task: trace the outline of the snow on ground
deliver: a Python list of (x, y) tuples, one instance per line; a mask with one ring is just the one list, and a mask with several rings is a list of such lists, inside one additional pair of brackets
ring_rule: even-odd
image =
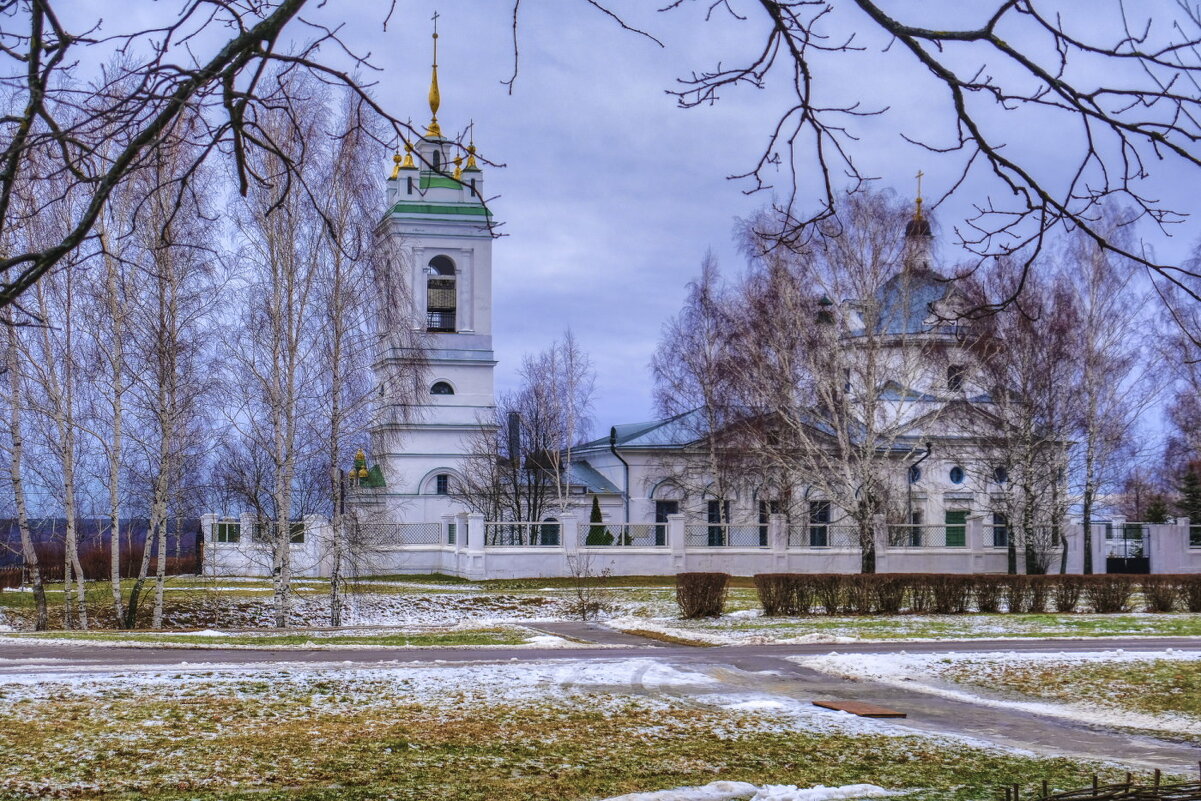
[(860, 784), (831, 787), (820, 785), (809, 788), (799, 788), (794, 785), (769, 785), (757, 786), (744, 782), (717, 781), (703, 786), (683, 787), (654, 792), (634, 793), (611, 798), (606, 801), (833, 801), (837, 799), (852, 799), (875, 798), (899, 794), (874, 785)]
[(1066, 668), (1090, 663), (1141, 662), (1167, 659), (1201, 661), (1201, 653), (1170, 650), (1151, 651), (1125, 650), (1070, 653), (1044, 653), (1016, 652), (994, 653), (950, 652), (931, 654), (836, 654), (788, 657), (792, 661), (805, 667), (852, 679), (863, 679), (983, 705), (1000, 707), (1109, 727), (1143, 729), (1181, 734), (1201, 734), (1201, 719), (1178, 714), (1153, 714), (1082, 703), (1016, 700), (1011, 696), (990, 694), (986, 689), (953, 683), (940, 678), (942, 671), (958, 662), (967, 661), (979, 665), (1025, 664), (1062, 665)]
[[(34, 667), (0, 665), (0, 702), (10, 710), (19, 708), (19, 702), (80, 697), (151, 697), (159, 701), (214, 696), (293, 697), (306, 699), (296, 710), (297, 715), (308, 715), (316, 705), (324, 712), (392, 706), (399, 702), (438, 706), (468, 702), (479, 704), (537, 704), (587, 695), (589, 703), (603, 703), (608, 695), (625, 704), (631, 694), (650, 703), (671, 703), (666, 692), (710, 686), (716, 681), (708, 675), (643, 658), (580, 662), (435, 664), (397, 663), (382, 667), (357, 667), (350, 663), (263, 663), (240, 666), (182, 662), (175, 665), (147, 667), (120, 666), (80, 669), (79, 664), (39, 664)], [(335, 693), (320, 689), (334, 683), (338, 686)]]
[[(622, 631), (639, 631), (650, 632), (712, 645), (742, 645), (828, 643), (842, 643), (857, 642), (858, 638), (834, 635), (824, 632), (813, 632), (790, 637), (767, 632), (743, 631), (728, 631), (680, 625), (685, 621), (664, 618), (652, 619), (633, 616), (624, 616), (605, 621), (606, 625)], [(734, 613), (725, 617), (741, 621), (748, 616)]]

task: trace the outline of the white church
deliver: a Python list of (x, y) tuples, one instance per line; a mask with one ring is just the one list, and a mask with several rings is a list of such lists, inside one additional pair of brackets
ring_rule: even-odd
[[(387, 182), (382, 234), (396, 238), (403, 256), (395, 263), (415, 305), (412, 317), (425, 331), (429, 383), (416, 415), (398, 415), (387, 396), (374, 426), (350, 506), (355, 523), (374, 532), (361, 540), (373, 551), (370, 563), (378, 572), (441, 572), (473, 578), (570, 575), (586, 556), (589, 570), (619, 575), (668, 574), (685, 570), (717, 570), (744, 575), (765, 572), (859, 572), (862, 549), (841, 511), (819, 496), (782, 509), (778, 497), (750, 482), (738, 488), (724, 509), (702, 491), (689, 491), (673, 478), (698, 447), (698, 429), (687, 417), (613, 425), (606, 435), (573, 449), (567, 469), (573, 504), (540, 521), (491, 521), (471, 512), (455, 493), (481, 422), (495, 420), (492, 284), (494, 238), (484, 197), (484, 176), (471, 145), (464, 161), (460, 145), (444, 136), (437, 118), (440, 102), (435, 53), (430, 99), (431, 120), (424, 136), (398, 155)], [(964, 463), (966, 430), (947, 423), (913, 432), (898, 463), (905, 488), (908, 529), (901, 538), (882, 530), (875, 544), (878, 572), (1006, 572), (1010, 532), (1003, 515), (993, 511), (1006, 476)], [(922, 408), (964, 401), (970, 389), (970, 359), (956, 356), (945, 316), (935, 312), (940, 304), (953, 303), (949, 283), (930, 267), (931, 227), (921, 216), (920, 199), (916, 215), (905, 231), (906, 257), (896, 276), (881, 289), (885, 318), (898, 334), (946, 338), (952, 353), (950, 365), (939, 365), (918, 394), (901, 387), (901, 402), (914, 403), (913, 420), (923, 419)], [(211, 573), (257, 572), (252, 543), (222, 541), (219, 521), (209, 516), (205, 563)], [(329, 569), (320, 520), (305, 521), (309, 534), (293, 545), (297, 573), (324, 574)], [(1082, 537), (1065, 537), (1069, 569), (1080, 573)], [(395, 347), (380, 354), (381, 374), (413, 355)], [(1104, 536), (1094, 537), (1094, 564), (1105, 564)], [(1201, 552), (1182, 545), (1173, 563), (1194, 556), (1201, 571)], [(588, 520), (593, 498), (599, 499), (603, 523)], [(853, 316), (853, 299), (833, 311)]]

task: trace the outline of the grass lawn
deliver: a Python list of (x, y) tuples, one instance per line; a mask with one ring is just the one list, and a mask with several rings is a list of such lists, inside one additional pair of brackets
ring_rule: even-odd
[(959, 660), (941, 671), (942, 677), (964, 684), (1012, 690), (1033, 697), (1076, 703), (1087, 703), (1148, 713), (1172, 713), (1201, 717), (1201, 661), (1171, 659), (1082, 663), (1044, 661), (996, 662), (967, 659)]
[(505, 693), (529, 667), (513, 667), (478, 678), (478, 668), (439, 669), (426, 681), (419, 672), (291, 670), (233, 674), (146, 674), (56, 685), (52, 676), (24, 685), (0, 684), (0, 797), (7, 798), (381, 800), (494, 801), (565, 801), (707, 783), (719, 779), (811, 786), (867, 782), (895, 789), (920, 789), (920, 799), (994, 799), (1000, 785), (1019, 781), (1030, 787), (1046, 777), (1057, 788), (1085, 786), (1094, 770), (1111, 780), (1118, 772), (1057, 757), (1043, 759), (978, 748), (938, 738), (797, 730), (766, 715), (697, 706), (665, 698), (532, 684), (525, 698)]
[(93, 642), (118, 645), (123, 643), (185, 645), (198, 648), (219, 648), (231, 646), (283, 647), (308, 646), (335, 647), (345, 645), (356, 645), (414, 647), (432, 647), (498, 645), (515, 645), (527, 642), (531, 635), (527, 629), (498, 627), (477, 629), (442, 631), (409, 631), (361, 634), (334, 632), (305, 632), (270, 634), (233, 633), (223, 636), (200, 636), (177, 633), (98, 631), (0, 635), (0, 638), (26, 640), (63, 640)]
[(847, 638), (867, 640), (1012, 638), (1138, 636), (1201, 636), (1201, 614), (966, 614), (962, 615), (838, 616), (817, 616), (802, 618), (730, 617), (708, 620), (658, 620), (658, 624), (684, 637), (706, 635), (733, 642), (783, 642), (800, 638)]

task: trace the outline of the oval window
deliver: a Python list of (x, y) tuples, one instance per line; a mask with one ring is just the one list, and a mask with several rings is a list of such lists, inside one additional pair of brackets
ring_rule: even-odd
[(964, 480), (965, 476), (963, 469), (959, 466), (951, 467), (950, 474), (950, 479), (953, 484), (962, 484)]

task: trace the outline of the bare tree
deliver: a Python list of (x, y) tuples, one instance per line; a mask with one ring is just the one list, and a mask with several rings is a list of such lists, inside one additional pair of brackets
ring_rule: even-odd
[(1019, 262), (999, 259), (987, 275), (987, 284), (976, 289), (996, 297), (1012, 293), (1014, 282), (1025, 280), (1030, 284), (1019, 303), (980, 322), (980, 336), (972, 343), (990, 396), (976, 433), (981, 456), (974, 464), (996, 488), (995, 502), (1004, 513), (1008, 528), (1009, 571), (1016, 572), (1020, 552), (1026, 573), (1047, 573), (1054, 549), (1063, 545), (1061, 525), (1070, 502), (1066, 491), (1070, 440), (1079, 416), (1076, 378), (1080, 373), (1080, 314), (1070, 285), (1063, 274), (1047, 276), (1024, 275)]
[(956, 297), (947, 280), (932, 269), (932, 229), (919, 210), (915, 218), (889, 193), (857, 193), (843, 202), (838, 214), (784, 246), (761, 238), (762, 223), (748, 225), (748, 251), (757, 256), (757, 269), (742, 291), (741, 307), (733, 383), (742, 394), (747, 416), (756, 422), (744, 429), (753, 439), (748, 449), (770, 469), (779, 485), (796, 489), (798, 499), (824, 503), (846, 515), (856, 532), (863, 572), (875, 572), (875, 535), (882, 523), (899, 520), (900, 493), (909, 463), (923, 447), (919, 433), (932, 428), (947, 399), (943, 390), (948, 355), (961, 347), (964, 328), (956, 324)]
[[(1073, 301), (1079, 311), (1078, 345), (1080, 352), (1077, 377), (1075, 454), (1083, 525), (1083, 573), (1092, 574), (1092, 525), (1099, 496), (1119, 491), (1126, 472), (1123, 467), (1138, 455), (1136, 428), (1143, 412), (1157, 401), (1163, 384), (1149, 360), (1146, 333), (1154, 324), (1148, 311), (1149, 296), (1137, 286), (1138, 273), (1101, 248), (1089, 237), (1078, 235), (1069, 240), (1063, 259), (1074, 290)], [(1106, 208), (1107, 219), (1102, 226), (1107, 238), (1115, 242), (1130, 238), (1128, 225), (1131, 214)]]

